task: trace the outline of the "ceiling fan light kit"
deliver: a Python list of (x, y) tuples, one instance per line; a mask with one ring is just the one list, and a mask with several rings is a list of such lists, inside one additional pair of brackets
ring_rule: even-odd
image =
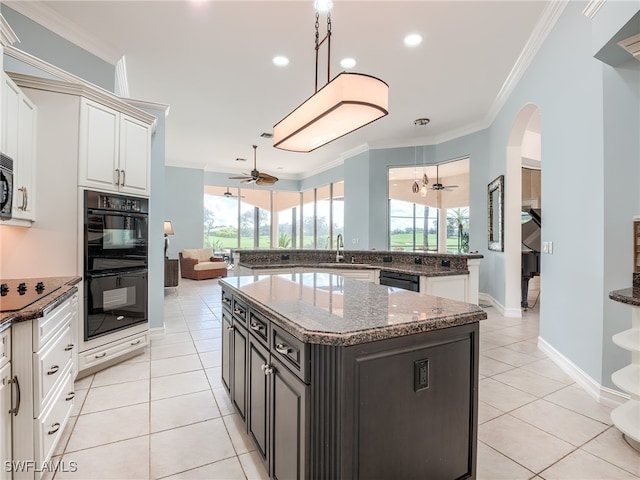
[[(274, 126), (273, 141), (276, 148), (298, 152), (310, 152), (322, 146), (362, 127), (388, 114), (388, 85), (383, 81), (370, 75), (347, 72), (340, 73), (330, 81), (330, 61), (331, 19), (330, 12), (327, 12), (327, 34), (320, 42), (319, 37), (319, 14), (316, 10), (315, 37), (315, 93)], [(325, 41), (327, 42), (327, 84), (318, 90), (318, 50)]]

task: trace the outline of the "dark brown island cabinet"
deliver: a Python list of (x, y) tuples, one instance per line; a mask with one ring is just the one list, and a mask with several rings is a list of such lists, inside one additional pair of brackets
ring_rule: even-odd
[(473, 479), (476, 475), (479, 322), (487, 316), (478, 306), (324, 273), (308, 273), (259, 276), (230, 277), (220, 281), (222, 288), (222, 380), (272, 479), (382, 479)]

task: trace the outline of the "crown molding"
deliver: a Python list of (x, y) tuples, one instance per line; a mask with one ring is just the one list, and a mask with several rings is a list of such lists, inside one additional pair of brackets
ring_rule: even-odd
[(4, 46), (8, 46), (14, 43), (20, 42), (17, 36), (4, 17), (0, 13), (0, 45)]
[(587, 18), (593, 19), (599, 10), (604, 4), (607, 0), (590, 0), (587, 5), (582, 12)]
[(156, 120), (156, 117), (133, 106), (109, 92), (94, 85), (83, 82), (74, 82), (38, 77), (11, 72), (6, 72), (9, 77), (20, 87), (85, 97), (139, 120), (152, 126)]
[(75, 45), (85, 50), (111, 64), (116, 65), (118, 60), (125, 54), (106, 42), (99, 41), (77, 24), (67, 19), (48, 6), (45, 1), (4, 1), (3, 3), (12, 9), (37, 23)]
[(12, 46), (8, 46), (4, 48), (4, 54), (19, 61), (20, 62), (35, 68), (45, 73), (64, 81), (71, 82), (84, 82), (80, 78), (63, 70), (60, 68)]
[(128, 77), (127, 73), (125, 56), (122, 56), (118, 61), (115, 66), (116, 93), (123, 97), (129, 97), (129, 92)]
[(541, 47), (553, 27), (568, 4), (570, 0), (548, 1), (539, 21), (525, 45), (487, 114), (485, 118), (486, 129), (495, 119), (501, 109), (505, 104), (511, 94), (514, 90)]

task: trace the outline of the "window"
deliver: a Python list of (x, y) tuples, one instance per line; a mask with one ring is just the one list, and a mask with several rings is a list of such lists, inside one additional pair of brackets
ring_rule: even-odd
[(275, 224), (277, 227), (277, 242), (274, 242), (274, 246), (281, 248), (287, 248), (296, 249), (299, 242), (297, 234), (300, 221), (300, 210), (301, 196), (299, 192), (293, 192), (275, 191), (273, 194), (273, 208), (275, 220)]
[[(332, 201), (331, 205), (332, 211), (332, 238), (335, 239), (339, 233), (344, 236), (344, 182), (332, 183)], [(330, 248), (335, 248), (335, 244), (332, 244)]]
[(437, 209), (424, 205), (391, 199), (389, 201), (390, 220), (389, 225), (389, 241), (390, 249), (395, 250), (402, 250), (415, 251), (419, 250), (432, 251), (438, 251), (438, 238), (437, 233), (438, 218)]
[(331, 199), (331, 185), (327, 185), (316, 189), (316, 227), (317, 249), (332, 249), (331, 224), (332, 220)]
[(306, 249), (316, 249), (315, 236), (315, 189), (313, 189), (302, 193), (302, 218), (301, 241), (301, 248)]
[(214, 187), (208, 186), (205, 191), (204, 200), (204, 237), (203, 246), (212, 248), (216, 251), (220, 251), (238, 247), (238, 188)]

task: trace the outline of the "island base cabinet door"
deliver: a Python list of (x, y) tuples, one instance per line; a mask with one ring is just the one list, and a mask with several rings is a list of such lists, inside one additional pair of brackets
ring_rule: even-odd
[(268, 420), (269, 416), (269, 367), (269, 352), (262, 346), (250, 335), (249, 345), (248, 376), (247, 415), (247, 420), (248, 430), (257, 447), (257, 451), (265, 463), (267, 462), (269, 430)]
[(245, 418), (246, 396), (246, 373), (247, 351), (247, 345), (248, 341), (247, 330), (234, 321), (233, 330), (233, 366), (231, 371), (232, 383), (231, 387), (232, 391), (231, 398), (238, 412), (244, 421)]
[(223, 307), (222, 312), (222, 366), (221, 370), (222, 382), (228, 393), (230, 393), (231, 367), (233, 360), (233, 353), (231, 349), (233, 341), (233, 329), (230, 315)]
[(309, 387), (302, 382), (280, 363), (272, 357), (272, 419), (272, 447), (270, 471), (271, 479), (304, 479), (308, 477), (308, 457), (309, 443), (308, 439), (309, 433), (308, 418), (307, 414), (309, 397), (308, 392)]

